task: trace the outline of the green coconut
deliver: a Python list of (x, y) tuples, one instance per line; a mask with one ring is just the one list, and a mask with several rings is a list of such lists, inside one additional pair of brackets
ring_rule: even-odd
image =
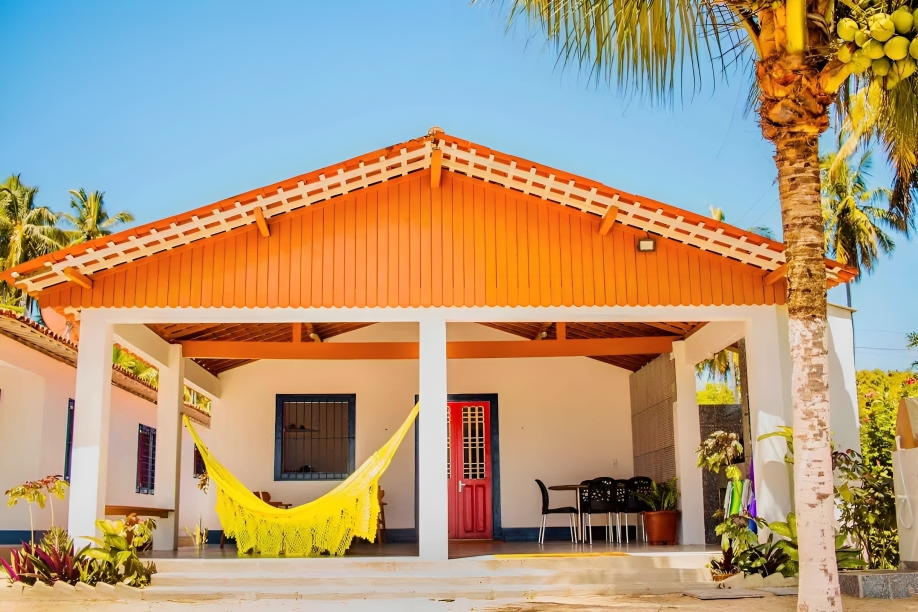
[(873, 60), (871, 68), (873, 73), (877, 76), (882, 77), (888, 75), (892, 67), (892, 63), (889, 59), (884, 57), (879, 59)]
[(842, 45), (837, 52), (837, 57), (841, 62), (846, 63), (850, 62), (852, 57), (852, 52), (848, 45)]
[[(859, 29), (857, 22), (849, 18), (842, 18), (837, 25), (837, 32), (840, 38), (845, 41), (854, 41), (855, 35)], [(907, 16), (911, 17), (911, 13)]]
[(884, 13), (880, 13), (870, 17), (868, 23), (871, 37), (876, 40), (884, 43), (895, 35), (895, 27), (888, 15)]
[(899, 82), (908, 78), (918, 69), (918, 65), (914, 59), (910, 58), (905, 59), (894, 62), (886, 79), (886, 89), (890, 90), (897, 86)]
[(872, 60), (865, 55), (862, 49), (859, 49), (852, 54), (851, 61), (846, 65), (849, 67), (852, 74), (857, 74), (865, 72), (870, 66), (871, 68)]
[(907, 6), (902, 6), (892, 13), (890, 17), (898, 34), (906, 34), (912, 31), (915, 20), (913, 15)]
[(909, 55), (914, 59), (918, 60), (918, 37), (914, 38), (909, 45)]
[(861, 50), (862, 50), (865, 56), (872, 60), (886, 56), (883, 43), (875, 39), (872, 39), (865, 44)]
[(895, 36), (888, 41), (887, 41), (883, 47), (885, 55), (890, 59), (895, 61), (903, 59), (907, 57), (909, 53), (909, 40), (902, 36)]
[(864, 29), (862, 30), (858, 30), (855, 34), (855, 42), (858, 47), (863, 47), (871, 38), (868, 30)]

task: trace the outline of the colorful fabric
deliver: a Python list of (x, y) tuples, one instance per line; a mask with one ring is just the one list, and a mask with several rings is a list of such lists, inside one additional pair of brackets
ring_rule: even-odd
[(386, 444), (365, 461), (353, 474), (328, 493), (318, 499), (298, 507), (287, 509), (276, 508), (263, 501), (248, 489), (210, 453), (197, 434), (187, 417), (182, 417), (198, 448), (217, 496), (216, 511), (226, 536), (235, 537), (239, 556), (246, 554), (300, 556), (343, 555), (355, 536), (375, 541), (379, 510), (378, 481), (389, 465), (398, 447), (418, 414), (419, 406), (415, 405), (405, 421)]

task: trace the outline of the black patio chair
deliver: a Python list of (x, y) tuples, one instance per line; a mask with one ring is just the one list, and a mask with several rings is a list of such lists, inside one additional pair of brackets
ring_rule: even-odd
[[(616, 515), (616, 530), (618, 534), (618, 542), (622, 543), (621, 530), (621, 515), (627, 511), (628, 491), (628, 480), (614, 480), (613, 497), (613, 511)], [(627, 540), (628, 536), (627, 531), (627, 513), (626, 516), (626, 524), (625, 539)]]
[(569, 514), (570, 524), (571, 541), (576, 544), (575, 517), (577, 514), (577, 508), (573, 507), (569, 507), (549, 508), (549, 493), (543, 482), (537, 479), (535, 481), (539, 487), (541, 494), (542, 501), (541, 518), (541, 523), (539, 535), (539, 543), (544, 545), (544, 540), (546, 528), (546, 520), (548, 515), (553, 514)]
[(653, 481), (650, 477), (634, 477), (628, 480), (627, 487), (627, 500), (625, 513), (626, 519), (626, 541), (628, 541), (627, 529), (628, 527), (628, 522), (627, 518), (628, 514), (634, 514), (640, 517), (641, 523), (641, 530), (645, 542), (647, 541), (646, 534), (646, 530), (644, 527), (643, 512), (650, 510), (649, 506), (638, 497), (638, 494), (650, 494)]
[(587, 515), (590, 526), (590, 541), (592, 544), (592, 523), (591, 518), (592, 514), (607, 514), (606, 537), (607, 542), (612, 542), (612, 514), (618, 512), (618, 506), (615, 493), (616, 481), (609, 477), (601, 477), (592, 480), (588, 489), (590, 513)]

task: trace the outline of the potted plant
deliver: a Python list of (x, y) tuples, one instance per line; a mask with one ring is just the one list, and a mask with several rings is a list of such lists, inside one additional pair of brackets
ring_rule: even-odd
[(676, 507), (679, 495), (676, 477), (662, 483), (653, 482), (648, 493), (640, 493), (636, 496), (647, 505), (649, 509), (643, 512), (643, 521), (649, 544), (675, 544), (679, 512)]

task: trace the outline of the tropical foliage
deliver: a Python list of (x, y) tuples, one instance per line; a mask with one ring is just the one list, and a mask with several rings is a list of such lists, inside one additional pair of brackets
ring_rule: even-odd
[(856, 373), (859, 415), (861, 421), (860, 442), (864, 461), (870, 465), (891, 466), (891, 455), (895, 438), (896, 419), (900, 397), (918, 397), (918, 377), (914, 372), (902, 371), (862, 370)]
[(154, 388), (158, 388), (158, 369), (136, 355), (128, 351), (118, 344), (113, 344), (113, 364), (128, 372), (140, 380), (149, 384)]
[[(907, 349), (918, 349), (918, 332), (910, 332), (907, 336)], [(915, 361), (912, 365), (913, 368), (918, 369), (918, 361)]]
[[(35, 197), (38, 192), (38, 188), (26, 186), (21, 181), (19, 175), (10, 175), (0, 186), (0, 271), (61, 248), (67, 244), (67, 235), (57, 226), (60, 215), (45, 207), (40, 207), (35, 204)], [(2, 302), (13, 303), (19, 296), (19, 292), (4, 283), (0, 289)]]
[(105, 236), (110, 235), (117, 226), (132, 222), (134, 218), (132, 214), (124, 211), (117, 213), (113, 216), (109, 216), (104, 204), (104, 192), (94, 191), (88, 194), (84, 189), (70, 190), (71, 197), (70, 206), (74, 214), (64, 213), (63, 217), (74, 229), (68, 232), (71, 244), (81, 243)]
[(44, 509), (46, 503), (50, 501), (51, 505), (51, 524), (54, 525), (53, 496), (63, 501), (69, 484), (62, 476), (50, 475), (38, 481), (28, 481), (9, 490), (4, 493), (9, 498), (7, 503), (8, 507), (16, 506), (19, 501), (25, 501), (28, 505), (30, 520), (31, 543), (34, 544), (34, 526), (32, 510), (32, 503), (36, 504), (40, 509)]
[(679, 494), (677, 483), (677, 478), (674, 477), (665, 482), (651, 482), (651, 486), (649, 492), (636, 494), (637, 497), (647, 505), (650, 511), (669, 511), (676, 510)]
[[(895, 215), (888, 209), (891, 190), (886, 188), (868, 189), (867, 183), (872, 165), (872, 151), (868, 149), (862, 153), (856, 166), (852, 167), (847, 159), (834, 152), (824, 155), (820, 162), (821, 172), (822, 210), (825, 227), (825, 246), (827, 256), (867, 274), (872, 272), (880, 253), (890, 254), (895, 248), (895, 242), (885, 229), (896, 229)], [(856, 280), (862, 279), (860, 273)]]
[[(131, 213), (123, 211), (111, 216), (106, 209), (102, 192), (96, 191), (88, 193), (83, 189), (71, 190), (71, 213), (63, 214), (35, 204), (35, 198), (39, 188), (23, 185), (19, 175), (10, 175), (0, 186), (0, 271), (77, 243), (108, 235), (117, 227), (135, 220)], [(0, 286), (0, 305), (25, 307), (29, 298), (21, 291), (2, 282)]]
[(732, 389), (725, 383), (719, 383), (707, 382), (704, 389), (696, 392), (696, 397), (698, 405), (728, 405), (736, 403), (736, 398)]
[(8, 581), (33, 585), (38, 581), (52, 587), (57, 581), (73, 585), (79, 582), (91, 585), (99, 583), (112, 584), (121, 583), (141, 588), (150, 584), (152, 575), (157, 571), (152, 561), (145, 564), (137, 557), (137, 550), (150, 541), (155, 524), (150, 520), (140, 521), (133, 515), (133, 519), (117, 521), (100, 520), (95, 523), (103, 534), (103, 539), (86, 537), (98, 546), (94, 548), (88, 545), (75, 553), (73, 541), (65, 529), (53, 527), (47, 531), (38, 545), (23, 542), (21, 549), (12, 551), (9, 563), (0, 557), (0, 566), (6, 574)]

